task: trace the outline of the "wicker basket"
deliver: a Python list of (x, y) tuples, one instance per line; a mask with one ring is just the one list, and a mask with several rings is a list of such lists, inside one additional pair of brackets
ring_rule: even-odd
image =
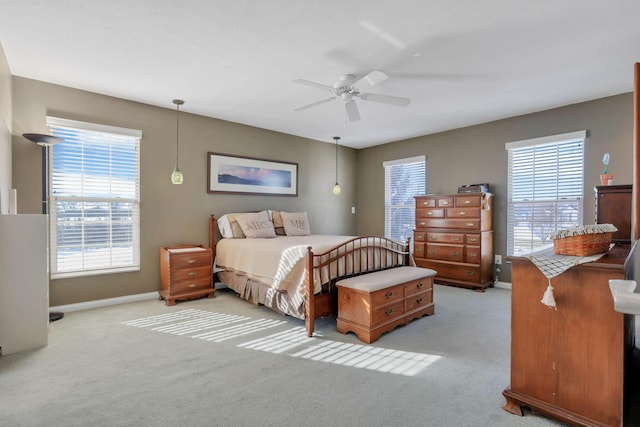
[(617, 229), (610, 224), (601, 224), (603, 225), (578, 227), (568, 230), (561, 230), (552, 237), (554, 245), (554, 251), (556, 255), (566, 255), (583, 257), (597, 254), (606, 253), (610, 247), (612, 235)]

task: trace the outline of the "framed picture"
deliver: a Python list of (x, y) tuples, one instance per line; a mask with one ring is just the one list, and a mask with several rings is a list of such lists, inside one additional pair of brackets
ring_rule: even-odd
[(218, 153), (208, 152), (208, 185), (207, 189), (208, 193), (225, 193), (297, 196), (297, 171), (298, 163), (280, 162), (250, 157), (234, 156)]

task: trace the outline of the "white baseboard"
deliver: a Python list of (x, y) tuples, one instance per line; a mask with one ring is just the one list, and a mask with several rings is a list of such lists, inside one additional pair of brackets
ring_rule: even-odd
[(97, 300), (71, 304), (51, 307), (49, 309), (50, 312), (56, 311), (65, 313), (70, 312), (90, 309), (120, 304), (135, 302), (160, 298), (158, 292), (149, 292), (147, 293), (130, 295), (119, 297)]
[(501, 282), (499, 281), (494, 284), (494, 287), (499, 288), (511, 290), (512, 288), (512, 284), (509, 282)]

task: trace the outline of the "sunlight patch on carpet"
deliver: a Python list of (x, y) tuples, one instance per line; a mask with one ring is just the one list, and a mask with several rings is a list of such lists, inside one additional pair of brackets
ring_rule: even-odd
[[(383, 348), (372, 345), (353, 344), (323, 339), (321, 335), (316, 332), (313, 337), (308, 337), (304, 327), (293, 327), (267, 336), (239, 344), (237, 347), (277, 354), (283, 354), (292, 357), (350, 367), (407, 376), (414, 376), (441, 358), (441, 356)], [(287, 320), (255, 319), (245, 316), (224, 314), (194, 309), (181, 311), (122, 322), (123, 325), (213, 342), (221, 342), (254, 334), (287, 324)]]

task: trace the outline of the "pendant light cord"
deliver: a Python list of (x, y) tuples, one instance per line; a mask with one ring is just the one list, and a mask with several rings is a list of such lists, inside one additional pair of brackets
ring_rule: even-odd
[(336, 184), (338, 184), (338, 142), (340, 138), (341, 137), (334, 137), (335, 143), (335, 170), (336, 180)]

